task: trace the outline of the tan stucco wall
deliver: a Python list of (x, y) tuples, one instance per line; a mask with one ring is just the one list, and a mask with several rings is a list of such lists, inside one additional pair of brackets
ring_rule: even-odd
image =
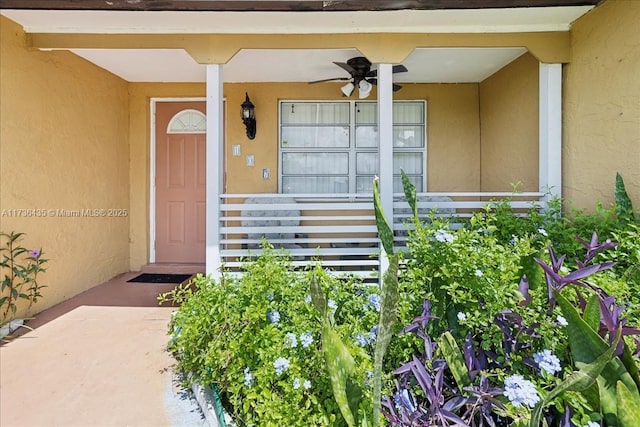
[(573, 202), (576, 207), (592, 209), (598, 200), (607, 205), (613, 202), (613, 191), (616, 172), (620, 172), (636, 209), (640, 207), (640, 0), (608, 0), (571, 26), (571, 63), (564, 66), (564, 82), (563, 193), (565, 198)]
[[(49, 261), (41, 282), (49, 287), (43, 289), (44, 298), (30, 311), (35, 313), (127, 270), (129, 257), (128, 239), (129, 217), (61, 217), (57, 209), (128, 209), (129, 168), (128, 155), (128, 100), (127, 82), (68, 52), (48, 52), (30, 51), (25, 48), (25, 36), (20, 26), (0, 16), (0, 212), (0, 230), (27, 233), (23, 244), (31, 248), (42, 247)], [(48, 217), (17, 217), (6, 213), (16, 209), (44, 209)]]
[[(278, 192), (278, 101), (299, 99), (330, 100), (340, 99), (340, 83), (331, 83), (311, 85), (304, 83), (238, 83), (223, 85), (226, 104), (226, 189), (227, 193)], [(398, 99), (427, 99), (428, 187), (430, 191), (470, 191), (479, 190), (480, 174), (480, 130), (478, 118), (478, 84), (413, 85), (409, 84), (394, 95)], [(131, 98), (130, 105), (131, 147), (130, 227), (131, 257), (130, 266), (133, 271), (147, 263), (149, 258), (149, 216), (150, 112), (150, 98), (205, 97), (205, 86), (201, 84), (134, 84), (130, 85)], [(240, 105), (244, 100), (247, 91), (256, 108), (257, 132), (255, 140), (249, 140), (245, 134), (245, 129), (240, 119)], [(232, 144), (240, 144), (242, 154), (239, 158), (229, 154)], [(245, 157), (249, 154), (254, 154), (255, 167), (245, 166)], [(270, 168), (272, 177), (268, 180), (262, 180), (262, 168)], [(376, 99), (373, 93), (369, 100)]]
[(538, 134), (538, 112), (539, 62), (529, 53), (523, 55), (499, 71), (480, 83), (481, 162), (481, 191), (512, 191), (512, 184), (522, 183), (516, 188), (521, 191), (538, 191)]
[[(227, 124), (227, 144), (239, 143), (243, 153), (255, 155), (256, 166), (251, 168), (244, 167), (244, 157), (228, 157), (227, 192), (277, 192), (278, 134), (278, 101), (303, 99), (326, 100), (340, 100), (340, 84), (275, 83), (271, 84), (227, 84), (224, 89), (229, 109)], [(427, 149), (428, 153), (427, 180), (429, 191), (469, 191), (479, 189), (479, 158), (478, 90), (476, 84), (449, 84), (435, 85), (405, 84), (402, 89), (394, 94), (395, 100), (412, 99), (427, 100)], [(251, 100), (255, 104), (258, 127), (256, 138), (252, 141), (247, 140), (239, 115), (240, 105), (244, 99), (245, 91), (249, 93)], [(266, 182), (261, 176), (262, 168), (271, 168), (272, 178)], [(376, 100), (375, 92), (367, 100)]]

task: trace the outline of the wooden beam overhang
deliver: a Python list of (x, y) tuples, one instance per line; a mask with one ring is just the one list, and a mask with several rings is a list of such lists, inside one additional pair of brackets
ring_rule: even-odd
[(225, 64), (238, 52), (243, 49), (325, 49), (356, 48), (373, 63), (401, 63), (416, 48), (495, 47), (524, 47), (542, 63), (569, 63), (570, 36), (568, 32), (531, 32), (527, 33), (369, 33), (351, 34), (258, 34), (104, 34), (82, 33), (27, 33), (27, 43), (30, 48), (39, 49), (184, 49), (200, 64)]
[(530, 7), (587, 6), (594, 6), (605, 0), (354, 0), (332, 1), (308, 0), (287, 1), (251, 0), (110, 0), (0, 0), (0, 8), (5, 9), (77, 10), (167, 11), (291, 11), (295, 12), (316, 11), (355, 11), (408, 10), (477, 9)]

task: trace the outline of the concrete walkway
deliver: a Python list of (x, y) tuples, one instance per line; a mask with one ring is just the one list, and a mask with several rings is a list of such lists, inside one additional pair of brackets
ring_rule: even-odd
[(167, 327), (171, 313), (175, 308), (158, 306), (155, 296), (176, 286), (126, 282), (139, 273), (126, 273), (39, 314), (29, 325), (33, 330), (0, 347), (0, 427), (97, 426), (172, 426), (199, 427), (207, 425), (191, 393), (181, 387), (173, 370), (175, 361), (165, 349), (168, 340)]

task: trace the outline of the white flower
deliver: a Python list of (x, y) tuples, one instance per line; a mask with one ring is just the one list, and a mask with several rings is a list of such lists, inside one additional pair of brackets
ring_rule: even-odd
[(476, 277), (481, 277), (483, 276), (483, 272), (481, 270), (477, 269), (476, 269), (474, 273)]
[(458, 312), (457, 314), (457, 318), (459, 321), (463, 321), (467, 320), (467, 318), (466, 313), (462, 312)]
[(330, 299), (328, 301), (328, 307), (333, 310), (337, 309), (337, 304), (334, 300)]
[(378, 325), (374, 325), (369, 332), (368, 335), (370, 341), (375, 341), (377, 338), (378, 329)]
[(307, 295), (305, 298), (305, 303), (311, 303), (312, 299), (310, 295)]
[(286, 344), (292, 348), (298, 347), (297, 346), (297, 339), (296, 334), (292, 333), (287, 333), (285, 338)]
[(244, 370), (244, 385), (247, 387), (251, 387), (251, 386), (253, 383), (254, 378), (252, 374), (250, 372), (250, 368), (248, 367), (247, 366)]
[(305, 380), (303, 383), (303, 388), (307, 390), (311, 388), (311, 382), (309, 380)]
[(450, 233), (443, 229), (439, 229), (434, 235), (434, 237), (438, 242), (445, 243), (450, 243), (454, 241), (455, 237)]
[(355, 341), (360, 347), (364, 347), (368, 345), (370, 342), (369, 338), (363, 334), (362, 333), (358, 333), (355, 337)]
[(539, 230), (538, 228), (538, 233), (543, 236), (546, 237), (548, 236), (548, 234), (545, 229), (541, 228)]
[(537, 404), (540, 398), (534, 384), (519, 375), (513, 375), (506, 378), (504, 385), (505, 390), (503, 394), (511, 401), (514, 406), (519, 407), (524, 404), (532, 408)]
[(303, 333), (300, 336), (300, 341), (303, 348), (308, 348), (313, 342), (314, 341), (313, 336), (311, 332), (308, 331)]
[(560, 362), (558, 358), (547, 349), (546, 349), (541, 352), (534, 354), (534, 361), (539, 364), (540, 369), (553, 375), (557, 372), (561, 370)]
[(376, 311), (380, 311), (381, 305), (381, 299), (379, 295), (377, 294), (371, 294), (368, 299), (369, 301), (369, 307), (373, 307)]
[(293, 382), (293, 387), (294, 389), (298, 389), (300, 387), (301, 383), (299, 378), (296, 378)]
[(281, 357), (280, 356), (273, 364), (273, 365), (276, 370), (276, 375), (280, 375), (289, 369), (289, 363), (288, 359)]
[(272, 310), (274, 311), (269, 311), (267, 314), (270, 322), (273, 324), (277, 324), (280, 320), (280, 313), (276, 310)]
[(557, 323), (561, 326), (567, 326), (568, 324), (567, 320), (562, 316), (560, 315), (559, 314), (556, 318)]
[(584, 427), (600, 427), (600, 424), (597, 422), (593, 421), (589, 421)]

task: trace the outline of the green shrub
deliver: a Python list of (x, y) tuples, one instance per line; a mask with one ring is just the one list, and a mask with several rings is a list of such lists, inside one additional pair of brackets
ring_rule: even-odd
[[(240, 278), (226, 278), (218, 283), (207, 277), (198, 276), (191, 285), (195, 289), (164, 296), (178, 298), (182, 304), (171, 321), (172, 338), (169, 347), (176, 355), (180, 369), (194, 374), (193, 378), (203, 384), (216, 384), (229, 404), (229, 410), (241, 426), (281, 425), (345, 426), (333, 397), (321, 345), (321, 320), (309, 297), (309, 283), (312, 271), (298, 272), (293, 269), (289, 258), (265, 244), (263, 254), (248, 264)], [(377, 288), (362, 284), (360, 278), (333, 278), (317, 267), (312, 273), (320, 279), (335, 320), (335, 330), (339, 333), (357, 364), (357, 375), (366, 385), (373, 365), (371, 357), (374, 342), (372, 329), (379, 319), (376, 303)]]

